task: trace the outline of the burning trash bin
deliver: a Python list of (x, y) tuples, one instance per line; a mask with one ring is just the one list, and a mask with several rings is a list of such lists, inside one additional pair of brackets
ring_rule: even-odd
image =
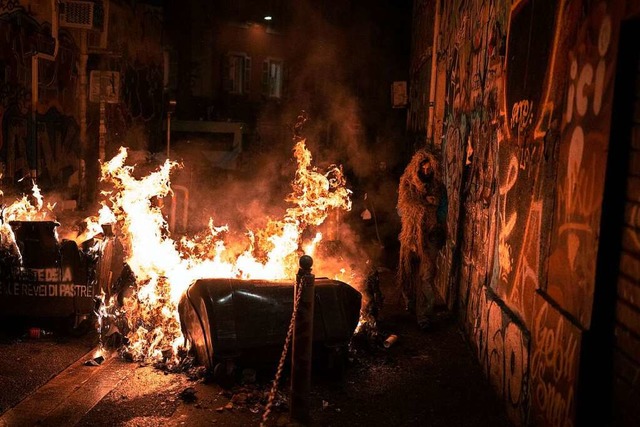
[(65, 326), (73, 327), (78, 325), (80, 320), (89, 316), (95, 309), (95, 297), (101, 293), (100, 281), (96, 273), (100, 252), (95, 246), (89, 245), (80, 248), (75, 241), (66, 239), (58, 240), (56, 229), (60, 224), (52, 220), (31, 221), (16, 220), (8, 222), (15, 239), (15, 245), (8, 241), (7, 236), (2, 236), (4, 240), (0, 246), (0, 316), (34, 319), (53, 319), (64, 320)]
[[(219, 363), (231, 360), (258, 366), (278, 360), (287, 334), (293, 310), (294, 294), (292, 283), (284, 280), (270, 281), (230, 279), (202, 279), (195, 282), (184, 294), (179, 304), (179, 312), (183, 333), (195, 350), (197, 360), (211, 370)], [(358, 323), (361, 309), (361, 293), (344, 282), (324, 278), (315, 278), (315, 301), (313, 339), (314, 354), (320, 354), (328, 349), (346, 349)]]

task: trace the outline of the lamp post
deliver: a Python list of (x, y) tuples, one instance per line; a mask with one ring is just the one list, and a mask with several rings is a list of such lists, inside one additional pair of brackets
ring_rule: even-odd
[(166, 142), (167, 158), (171, 157), (170, 156), (170, 135), (171, 129), (170, 131), (171, 117), (172, 113), (175, 112), (176, 106), (176, 100), (172, 99), (170, 99), (167, 104), (167, 119)]

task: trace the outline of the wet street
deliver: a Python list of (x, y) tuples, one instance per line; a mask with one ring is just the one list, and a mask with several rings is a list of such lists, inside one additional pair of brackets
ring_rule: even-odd
[[(161, 366), (142, 365), (124, 360), (115, 353), (96, 359), (97, 338), (91, 333), (78, 337), (53, 336), (34, 338), (5, 332), (0, 343), (0, 426), (203, 426), (207, 425), (236, 426), (260, 426), (263, 417), (274, 370), (238, 367), (233, 383), (223, 388), (201, 367), (187, 365), (177, 372), (170, 372)], [(310, 426), (509, 426), (502, 404), (495, 396), (457, 325), (456, 318), (443, 311), (431, 330), (422, 332), (401, 308), (399, 294), (391, 287), (391, 272), (381, 275), (381, 285), (385, 300), (376, 340), (360, 335), (354, 341), (347, 365), (341, 377), (323, 370), (315, 370), (312, 380), (310, 399)], [(288, 392), (288, 372), (286, 368), (275, 398), (266, 425), (289, 425)], [(380, 344), (391, 333), (399, 337), (388, 349)]]

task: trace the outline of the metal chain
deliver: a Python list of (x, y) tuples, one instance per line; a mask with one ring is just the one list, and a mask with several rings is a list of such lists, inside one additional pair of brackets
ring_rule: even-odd
[(296, 285), (297, 287), (296, 294), (294, 300), (293, 310), (291, 319), (284, 344), (282, 353), (280, 358), (275, 377), (270, 390), (260, 426), (261, 427), (266, 427), (266, 423), (270, 414), (272, 406), (276, 396), (278, 385), (283, 369), (292, 335), (300, 299), (301, 295), (302, 283)]

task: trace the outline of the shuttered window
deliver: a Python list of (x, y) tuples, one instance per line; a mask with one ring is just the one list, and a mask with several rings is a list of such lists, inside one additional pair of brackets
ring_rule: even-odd
[(262, 77), (262, 92), (266, 97), (273, 98), (281, 98), (283, 94), (283, 83), (284, 79), (283, 76), (284, 72), (283, 61), (279, 59), (275, 59), (269, 58), (263, 62)]
[(225, 55), (223, 62), (223, 87), (224, 91), (234, 94), (245, 94), (250, 91), (251, 71), (251, 58), (244, 53), (229, 53)]

